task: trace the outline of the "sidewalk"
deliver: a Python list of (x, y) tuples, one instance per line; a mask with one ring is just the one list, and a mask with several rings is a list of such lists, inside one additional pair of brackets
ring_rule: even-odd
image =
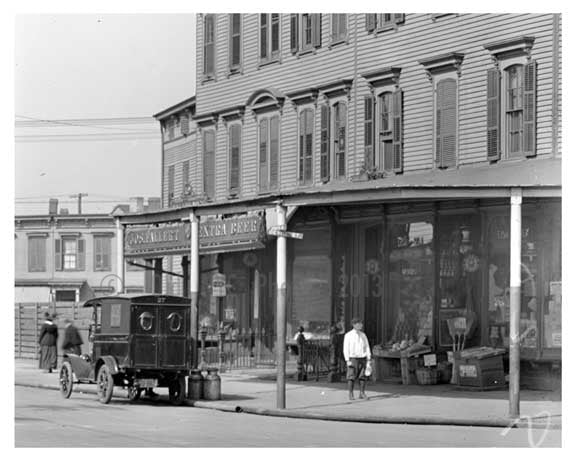
[[(522, 390), (520, 395), (522, 419), (514, 422), (508, 418), (508, 390), (482, 392), (458, 388), (448, 385), (426, 386), (368, 383), (367, 390), (368, 399), (349, 401), (347, 397), (346, 383), (309, 382), (298, 382), (289, 376), (286, 381), (286, 410), (277, 409), (275, 374), (275, 369), (258, 369), (221, 373), (222, 399), (218, 401), (187, 401), (190, 406), (233, 412), (242, 412), (272, 416), (356, 422), (408, 424), (459, 425), (469, 426), (561, 428), (562, 403), (560, 393)], [(58, 390), (58, 373), (44, 373), (39, 370), (35, 361), (25, 360), (15, 360), (15, 385)], [(83, 384), (74, 386), (74, 391), (95, 394), (96, 385)], [(115, 388), (114, 398), (126, 398), (126, 389)], [(158, 389), (159, 394), (167, 394), (167, 389)]]

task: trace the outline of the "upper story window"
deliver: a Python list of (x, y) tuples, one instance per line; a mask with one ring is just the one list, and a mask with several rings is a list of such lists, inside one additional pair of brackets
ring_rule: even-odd
[(46, 272), (46, 236), (29, 236), (28, 239), (28, 272)]
[(375, 96), (367, 96), (364, 100), (364, 126), (365, 168), (369, 171), (392, 173), (401, 173), (403, 169), (403, 93), (399, 86), (399, 78), (401, 69), (396, 67), (390, 67), (370, 72), (363, 75), (370, 85)]
[(240, 189), (241, 167), (241, 126), (238, 122), (229, 126), (229, 153), (228, 151), (229, 159), (229, 177), (228, 181), (229, 191), (230, 195), (237, 195)]
[(458, 124), (457, 103), (457, 94), (458, 84), (456, 78), (444, 78), (436, 82), (435, 115), (435, 157), (438, 168), (444, 168), (455, 167), (457, 162), (457, 128)]
[(390, 13), (386, 14), (366, 14), (366, 30), (369, 32), (387, 30), (394, 28), (399, 24), (404, 22), (406, 16), (402, 13)]
[(111, 243), (112, 239), (108, 236), (94, 236), (94, 271), (111, 271)]
[(260, 14), (260, 62), (268, 62), (278, 60), (280, 53), (280, 17), (279, 13), (274, 13), (270, 14)]
[(347, 138), (346, 134), (347, 126), (347, 108), (344, 102), (340, 101), (333, 104), (331, 107), (327, 104), (321, 106), (320, 115), (320, 175), (323, 182), (328, 181), (332, 177), (336, 179), (346, 177), (346, 154)]
[(498, 161), (502, 154), (507, 158), (530, 157), (536, 155), (536, 114), (537, 62), (530, 59), (530, 54), (534, 41), (534, 37), (523, 36), (484, 46), (491, 53), (496, 66), (487, 70), (487, 157), (489, 161)]
[(229, 14), (229, 29), (230, 27), (229, 36), (229, 68), (230, 72), (235, 72), (239, 71), (241, 67), (242, 53), (242, 14)]
[(191, 195), (192, 191), (191, 183), (190, 178), (190, 160), (186, 160), (181, 163), (182, 171), (182, 184), (181, 193), (183, 197)]
[(189, 113), (185, 113), (180, 116), (180, 129), (181, 135), (186, 136), (189, 134), (190, 130), (189, 117)]
[(317, 13), (313, 14), (291, 14), (290, 46), (292, 53), (308, 51), (317, 48), (321, 47), (322, 29), (322, 15)]
[(58, 271), (75, 270), (82, 271), (85, 267), (85, 240), (75, 236), (64, 236), (60, 239), (55, 239), (55, 269)]
[(313, 110), (309, 108), (301, 110), (299, 117), (299, 180), (301, 184), (311, 184), (313, 180), (313, 129), (314, 121)]
[(213, 199), (215, 196), (215, 183), (216, 179), (215, 174), (215, 133), (214, 129), (205, 129), (202, 131), (203, 145), (203, 188), (207, 199)]
[(215, 58), (216, 16), (213, 14), (206, 14), (204, 17), (204, 44), (203, 49), (204, 53), (203, 68), (203, 73), (205, 78), (213, 78), (215, 75)]
[(347, 14), (331, 14), (331, 38), (332, 44), (338, 43), (347, 40), (348, 36), (348, 32), (347, 23), (348, 19)]
[(260, 118), (259, 125), (259, 190), (263, 192), (276, 189), (278, 187), (279, 167), (279, 141), (280, 137), (279, 128), (279, 115)]

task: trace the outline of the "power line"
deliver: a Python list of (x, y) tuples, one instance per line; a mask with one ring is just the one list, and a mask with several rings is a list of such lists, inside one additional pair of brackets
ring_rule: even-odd
[[(92, 118), (68, 119), (44, 119), (20, 115), (16, 115), (17, 118), (23, 118), (27, 120), (23, 121), (15, 121), (15, 125), (18, 127), (54, 127), (54, 125), (76, 126), (87, 127), (96, 127), (107, 129), (118, 129), (122, 130), (122, 128), (107, 127), (104, 125), (132, 125), (137, 124), (158, 123), (153, 117), (132, 117)], [(124, 128), (124, 130), (132, 131), (132, 130)]]

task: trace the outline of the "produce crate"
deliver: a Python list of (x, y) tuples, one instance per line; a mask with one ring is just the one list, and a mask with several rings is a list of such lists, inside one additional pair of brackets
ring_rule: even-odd
[(439, 372), (436, 368), (422, 367), (424, 368), (417, 368), (415, 372), (418, 384), (423, 385), (430, 385), (437, 384)]
[(420, 367), (422, 367), (424, 363), (422, 357), (410, 357), (402, 356), (400, 360), (401, 368), (402, 384), (419, 384), (416, 376), (416, 370)]
[(471, 357), (455, 357), (455, 370), (457, 370), (458, 385), (475, 387), (483, 389), (498, 388), (506, 385), (503, 367), (503, 360), (501, 355), (481, 358)]

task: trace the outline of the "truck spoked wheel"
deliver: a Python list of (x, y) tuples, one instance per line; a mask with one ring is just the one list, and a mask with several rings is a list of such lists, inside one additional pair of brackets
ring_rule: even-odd
[(67, 399), (69, 398), (72, 392), (73, 386), (73, 373), (71, 365), (69, 362), (64, 362), (61, 367), (59, 379), (60, 383), (60, 391), (62, 396)]
[(129, 386), (128, 389), (128, 399), (132, 402), (138, 401), (140, 398), (141, 394), (143, 390), (141, 388), (134, 386)]
[(114, 384), (112, 375), (107, 365), (102, 365), (98, 371), (97, 380), (97, 386), (98, 398), (100, 402), (105, 404), (109, 403), (112, 397), (113, 393), (113, 388)]
[(172, 404), (177, 405), (181, 405), (184, 403), (186, 396), (186, 384), (184, 376), (178, 376), (171, 381), (169, 387), (169, 399)]

